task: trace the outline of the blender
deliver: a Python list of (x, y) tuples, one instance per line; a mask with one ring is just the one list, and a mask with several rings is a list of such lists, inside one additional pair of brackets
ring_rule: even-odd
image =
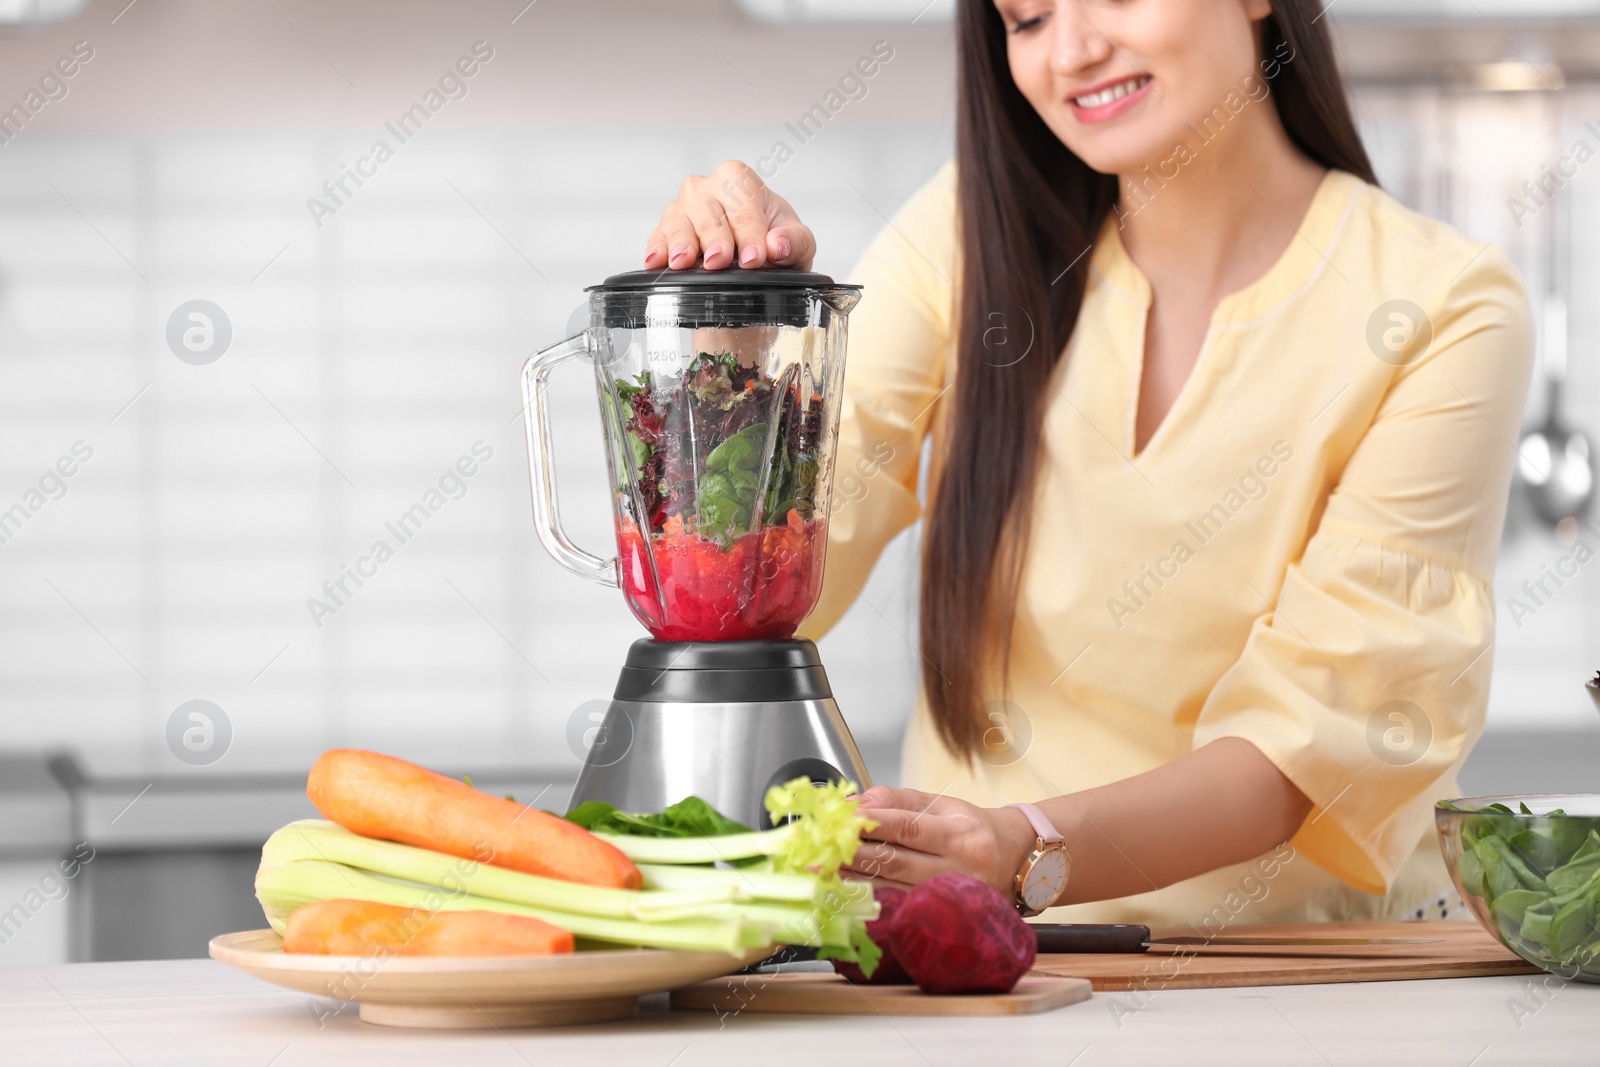
[[(710, 271), (699, 269), (621, 273), (590, 289), (588, 329), (529, 358), (522, 381), (535, 528), (543, 545), (568, 571), (617, 589), (650, 636), (632, 644), (569, 803), (600, 800), (628, 812), (654, 812), (693, 794), (745, 826), (770, 827), (763, 800), (768, 787), (797, 777), (871, 785), (867, 770), (835, 701), (814, 643), (793, 635), (817, 602), (822, 580), (846, 345), (846, 321), (861, 292), (821, 274), (774, 268)], [(576, 546), (563, 531), (558, 511), (547, 396), (550, 373), (576, 359), (592, 363), (599, 400), (617, 553), (605, 559)]]

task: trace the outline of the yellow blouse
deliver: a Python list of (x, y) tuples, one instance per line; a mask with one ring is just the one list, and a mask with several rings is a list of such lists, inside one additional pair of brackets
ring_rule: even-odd
[[(984, 751), (969, 767), (944, 749), (920, 696), (904, 744), (904, 784), (991, 805), (1070, 793), (1140, 773), (1223, 736), (1256, 744), (1316, 805), (1287, 850), (1136, 897), (1051, 910), (1054, 920), (1208, 924), (1402, 916), (1450, 888), (1434, 837), (1432, 803), (1455, 792), (1454, 776), (1484, 724), (1494, 617), (1491, 583), (1531, 360), (1531, 320), (1517, 274), (1499, 249), (1473, 243), (1349, 174), (1329, 172), (1289, 248), (1263, 277), (1219, 303), (1191, 378), (1142, 454), (1132, 447), (1150, 286), (1122, 246), (1113, 216), (1098, 237), (1080, 318), (1056, 373), (1010, 657), (1011, 690), (974, 712), (991, 721)], [(866, 288), (852, 319), (836, 478), (852, 471), (860, 487), (835, 503), (822, 601), (803, 631), (816, 637), (847, 610), (887, 542), (922, 514), (916, 490), (925, 434), (938, 457), (953, 361), (953, 287), (958, 275), (954, 164), (919, 191), (869, 247), (852, 277)], [(997, 322), (996, 343), (1026, 346), (1026, 324)]]

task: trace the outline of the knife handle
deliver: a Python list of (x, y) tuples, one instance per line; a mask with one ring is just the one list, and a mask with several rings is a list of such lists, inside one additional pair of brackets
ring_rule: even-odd
[(1150, 928), (1143, 925), (1115, 924), (1079, 924), (1031, 923), (1037, 937), (1037, 945), (1039, 953), (1143, 953), (1149, 949)]

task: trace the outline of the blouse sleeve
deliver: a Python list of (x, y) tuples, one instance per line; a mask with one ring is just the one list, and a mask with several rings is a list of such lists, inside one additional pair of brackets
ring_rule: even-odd
[(1430, 800), (1449, 784), (1484, 725), (1495, 614), (1491, 586), (1531, 362), (1532, 334), (1525, 298), (1510, 263), (1492, 248), (1468, 265), (1433, 307), (1434, 338), (1424, 355), (1395, 373), (1366, 433), (1355, 448), (1300, 559), (1289, 568), (1270, 611), (1256, 620), (1241, 657), (1216, 685), (1199, 713), (1192, 744), (1198, 747), (1225, 735), (1251, 740), (1314, 804), (1293, 842), (1294, 846), (1334, 876), (1366, 892), (1382, 893), (1432, 821)]
[(949, 342), (956, 221), (953, 164), (948, 164), (908, 201), (871, 243), (849, 277), (863, 286), (862, 300), (850, 317), (844, 393), (833, 481), (828, 553), (819, 604), (799, 631), (814, 640), (834, 625), (855, 600), (887, 543), (921, 516), (917, 490), (922, 444), (945, 385), (945, 352)]

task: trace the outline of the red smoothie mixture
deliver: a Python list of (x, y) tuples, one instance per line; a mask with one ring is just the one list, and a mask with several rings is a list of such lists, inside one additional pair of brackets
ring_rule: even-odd
[(826, 540), (826, 523), (801, 519), (797, 510), (791, 509), (784, 523), (739, 535), (727, 547), (693, 532), (667, 530), (652, 537), (648, 556), (643, 538), (633, 523), (625, 522), (618, 530), (620, 580), (631, 610), (656, 640), (699, 641), (790, 638), (815, 605), (820, 589)]

